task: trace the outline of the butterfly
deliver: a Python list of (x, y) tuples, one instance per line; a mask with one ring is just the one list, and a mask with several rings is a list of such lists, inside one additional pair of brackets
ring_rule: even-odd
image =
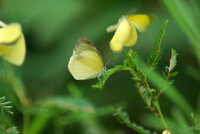
[(68, 64), (68, 68), (74, 79), (79, 80), (83, 80), (92, 79), (96, 77), (98, 78), (102, 73), (104, 69), (104, 64), (101, 56), (99, 52), (93, 43), (87, 39), (83, 37), (84, 38), (80, 38), (74, 48), (73, 53), (73, 54), (70, 59)]
[(141, 32), (144, 32), (149, 25), (155, 20), (156, 20), (156, 17), (152, 15), (148, 15), (143, 14), (139, 15), (132, 15), (124, 16), (120, 18), (118, 24), (116, 25), (112, 25), (107, 28), (107, 32), (111, 32), (116, 30), (116, 31), (113, 37), (110, 42), (110, 46), (111, 50), (115, 51), (116, 52), (122, 50), (123, 46), (129, 47), (134, 45), (136, 42), (138, 37), (137, 32), (137, 30)]
[(21, 25), (17, 23), (13, 23), (8, 25), (0, 21), (0, 56), (4, 59), (13, 64), (18, 65), (18, 66), (22, 64), (25, 58), (26, 49), (25, 46), (25, 40), (22, 32)]

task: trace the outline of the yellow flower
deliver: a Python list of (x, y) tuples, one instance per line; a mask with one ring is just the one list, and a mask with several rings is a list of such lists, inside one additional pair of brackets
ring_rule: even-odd
[(128, 16), (123, 16), (123, 17), (119, 19), (119, 21), (117, 25), (112, 25), (107, 28), (107, 32), (111, 32), (116, 30), (116, 31), (113, 37), (110, 42), (110, 46), (111, 50), (116, 51), (116, 52), (122, 50), (124, 45), (125, 46), (129, 47), (132, 46), (136, 43), (137, 39), (137, 33), (136, 29), (141, 32), (145, 31), (146, 29), (150, 24), (152, 20), (152, 18), (156, 18), (155, 17), (147, 15), (130, 15)]
[(2, 58), (15, 65), (20, 65), (24, 62), (26, 50), (25, 45), (25, 40), (22, 32), (21, 25), (17, 23), (13, 23), (8, 25), (0, 21), (0, 55)]

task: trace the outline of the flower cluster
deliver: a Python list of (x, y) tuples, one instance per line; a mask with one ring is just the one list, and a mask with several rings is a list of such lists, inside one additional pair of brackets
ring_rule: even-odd
[(110, 46), (111, 50), (116, 51), (114, 52), (121, 51), (123, 48), (123, 46), (129, 47), (134, 45), (136, 43), (137, 39), (137, 33), (136, 29), (141, 32), (145, 31), (146, 29), (155, 18), (154, 16), (146, 15), (127, 15), (129, 16), (124, 16), (120, 18), (118, 24), (109, 26), (107, 29), (107, 32), (110, 32), (115, 31), (115, 33), (113, 37), (110, 42)]

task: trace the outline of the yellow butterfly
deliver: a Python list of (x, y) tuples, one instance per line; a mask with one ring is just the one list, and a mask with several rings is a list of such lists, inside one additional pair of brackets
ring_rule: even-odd
[(141, 14), (143, 15), (133, 15), (123, 16), (123, 17), (119, 19), (119, 21), (117, 25), (112, 25), (107, 28), (107, 32), (111, 32), (116, 30), (116, 31), (113, 37), (110, 42), (110, 46), (111, 50), (115, 51), (119, 51), (122, 50), (123, 46), (127, 46), (128, 47), (132, 46), (136, 43), (137, 39), (137, 33), (136, 29), (141, 32), (145, 31), (146, 29), (155, 18), (154, 16), (147, 15)]
[(100, 76), (102, 71), (104, 70), (104, 66), (102, 58), (100, 54), (92, 42), (85, 38), (84, 38), (79, 39), (79, 40), (74, 48), (73, 53), (69, 61), (68, 68), (73, 77), (77, 80), (85, 80), (94, 78)]
[(17, 23), (15, 23), (8, 25), (0, 21), (0, 56), (4, 59), (11, 63), (16, 65), (20, 65), (24, 62), (26, 50), (25, 45), (25, 40), (22, 32), (21, 25)]

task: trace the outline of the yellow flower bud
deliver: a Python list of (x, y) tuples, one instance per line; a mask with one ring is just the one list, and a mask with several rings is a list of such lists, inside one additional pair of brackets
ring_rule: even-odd
[(171, 134), (171, 132), (167, 129), (163, 131), (162, 134)]

